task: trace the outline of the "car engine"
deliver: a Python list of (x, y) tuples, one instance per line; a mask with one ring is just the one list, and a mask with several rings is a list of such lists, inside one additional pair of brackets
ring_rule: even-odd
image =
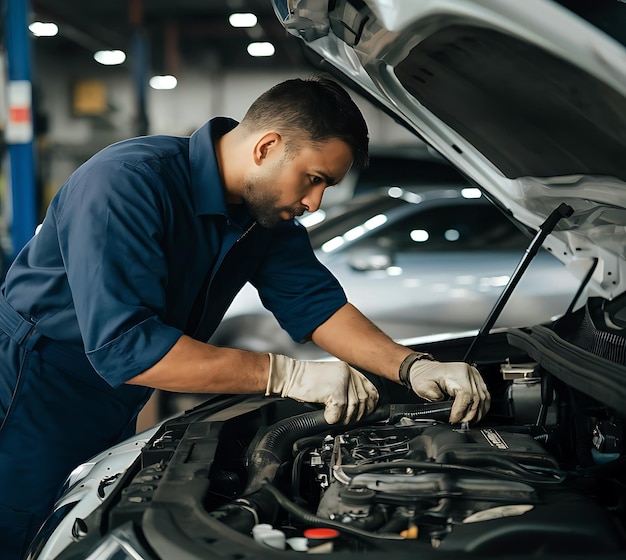
[[(623, 539), (609, 511), (598, 502), (597, 467), (576, 472), (564, 470), (549, 449), (554, 436), (538, 426), (453, 426), (444, 422), (450, 408), (425, 403), (418, 405), (394, 405), (374, 414), (379, 417), (354, 428), (311, 435), (318, 420), (315, 412), (286, 420), (269, 430), (247, 457), (251, 476), (247, 491), (236, 502), (212, 513), (224, 522), (233, 524), (232, 508), (241, 508), (245, 516), (251, 510), (262, 517), (266, 499), (275, 499), (280, 509), (261, 521), (262, 526), (285, 536), (267, 544), (261, 534), (260, 543), (281, 548), (303, 546), (298, 539), (315, 527), (330, 530), (322, 540), (326, 551), (343, 549), (361, 551), (392, 547), (399, 552), (409, 546), (490, 555), (514, 551), (519, 554), (554, 553), (608, 553), (620, 550)], [(308, 546), (318, 546), (315, 539), (307, 538)], [(270, 457), (281, 457), (272, 468)], [(289, 447), (291, 458), (280, 455)], [(298, 429), (304, 429), (303, 437), (297, 437)]]
[(568, 476), (559, 469), (558, 463), (530, 433), (521, 433), (509, 428), (455, 428), (441, 422), (401, 417), (395, 424), (386, 426), (368, 426), (325, 438), (322, 444), (307, 450), (301, 462), (307, 464), (308, 476), (319, 486), (320, 498), (315, 515), (376, 534), (379, 539), (425, 540), (434, 548), (479, 552), (485, 554), (513, 549), (518, 552), (533, 553), (539, 540), (543, 551), (610, 550), (617, 542), (610, 530), (612, 523), (606, 512), (565, 481)]

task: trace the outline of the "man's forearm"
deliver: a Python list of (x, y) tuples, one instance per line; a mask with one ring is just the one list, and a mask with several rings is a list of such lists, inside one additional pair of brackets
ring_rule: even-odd
[(344, 362), (314, 362), (300, 361), (276, 354), (262, 354), (213, 346), (196, 341), (183, 335), (168, 353), (155, 365), (126, 383), (140, 385), (176, 392), (207, 393), (262, 393), (290, 398), (298, 401), (324, 404), (324, 416), (329, 423), (348, 423), (372, 412), (377, 403), (378, 393), (375, 387), (365, 376)]
[(338, 358), (365, 370), (387, 378), (397, 382), (399, 367), (403, 360), (412, 350), (396, 343), (353, 306), (348, 303), (340, 309), (312, 333), (312, 340), (323, 349)]
[(255, 393), (265, 391), (269, 369), (269, 355), (227, 348), (218, 347), (197, 341), (184, 334), (163, 358), (152, 367), (128, 381), (128, 384), (140, 385), (175, 392), (206, 393)]
[(477, 369), (463, 362), (442, 362), (418, 359), (407, 365), (402, 372), (406, 379), (400, 380), (400, 365), (413, 350), (395, 343), (350, 304), (346, 304), (315, 330), (312, 335), (313, 341), (324, 349), (342, 360), (370, 372), (404, 384), (420, 397), (429, 401), (439, 401), (449, 396), (454, 398), (449, 419), (451, 423), (478, 421), (488, 412), (490, 401), (489, 391)]

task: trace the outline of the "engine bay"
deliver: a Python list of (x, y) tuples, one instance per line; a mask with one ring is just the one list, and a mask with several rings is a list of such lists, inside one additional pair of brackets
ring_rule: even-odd
[[(450, 409), (437, 403), (389, 405), (360, 426), (312, 434), (319, 413), (306, 413), (272, 425), (246, 457), (248, 487), (237, 500), (214, 510), (211, 515), (251, 535), (263, 546), (297, 550), (349, 551), (363, 553), (391, 549), (399, 552), (411, 546), (429, 550), (471, 553), (479, 555), (518, 554), (606, 554), (623, 550), (622, 528), (612, 512), (621, 511), (621, 498), (610, 491), (601, 466), (582, 468), (568, 464), (566, 445), (559, 441), (557, 432), (540, 426), (449, 425), (445, 420)], [(321, 544), (306, 534), (321, 527), (327, 530)], [(596, 425), (595, 438), (588, 443), (598, 445), (599, 431)], [(242, 516), (253, 526), (240, 525)], [(272, 468), (270, 457), (280, 458)], [(290, 447), (289, 457), (282, 455)]]
[[(600, 356), (572, 362), (569, 370), (560, 367), (553, 353), (534, 342), (529, 331), (512, 338), (510, 332), (492, 333), (481, 347), (479, 367), (493, 398), (488, 415), (477, 424), (449, 424), (451, 401), (426, 403), (401, 386), (375, 377), (381, 397), (378, 408), (369, 416), (351, 425), (328, 425), (319, 406), (276, 397), (268, 398), (258, 395), (221, 395), (164, 423), (143, 449), (135, 465), (115, 481), (117, 486), (94, 513), (80, 521), (75, 540), (62, 559), (82, 558), (104, 534), (130, 527), (154, 558), (187, 557), (213, 557), (216, 549), (223, 558), (275, 558), (277, 553), (293, 556), (315, 552), (347, 557), (365, 556), (377, 559), (387, 552), (397, 558), (511, 558), (519, 555), (553, 559), (622, 558), (626, 547), (626, 475), (623, 442), (623, 407), (606, 404), (566, 382), (581, 364), (593, 364), (606, 380), (626, 369), (620, 365), (612, 373)], [(467, 340), (459, 339), (425, 348), (444, 360), (455, 360), (467, 347)], [(622, 397), (614, 390), (617, 405)]]
[(375, 550), (377, 540), (391, 542), (400, 540), (428, 545), (435, 549), (491, 554), (514, 550), (518, 553), (555, 552), (607, 552), (619, 550), (620, 538), (613, 530), (611, 517), (579, 488), (583, 475), (572, 481), (572, 475), (560, 469), (557, 461), (529, 431), (506, 427), (453, 427), (441, 421), (411, 418), (410, 414), (386, 425), (371, 425), (334, 435), (328, 434), (312, 445), (307, 438), (295, 442), (296, 455), (292, 470), (292, 501), (305, 505), (320, 519), (337, 522), (338, 541), (354, 550), (367, 549), (369, 545), (357, 542), (360, 536)]

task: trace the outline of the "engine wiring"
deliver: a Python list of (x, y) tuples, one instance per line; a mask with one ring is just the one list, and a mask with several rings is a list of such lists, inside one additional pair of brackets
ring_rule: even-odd
[(560, 484), (566, 480), (568, 473), (551, 469), (549, 474), (554, 475), (554, 479), (541, 478), (537, 476), (530, 476), (534, 474), (521, 465), (514, 465), (513, 462), (502, 460), (506, 465), (521, 474), (511, 474), (485, 467), (474, 467), (466, 465), (461, 465), (431, 462), (426, 461), (398, 460), (389, 463), (360, 465), (345, 465), (335, 468), (335, 472), (340, 469), (349, 479), (350, 473), (359, 474), (367, 472), (375, 472), (393, 469), (415, 469), (432, 472), (460, 472), (486, 475), (507, 480), (537, 484)]

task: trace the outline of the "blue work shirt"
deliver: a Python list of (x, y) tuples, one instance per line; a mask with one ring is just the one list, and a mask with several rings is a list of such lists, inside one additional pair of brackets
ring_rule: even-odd
[(305, 229), (293, 219), (270, 231), (255, 223), (243, 205), (233, 209), (227, 206), (213, 142), (238, 124), (232, 119), (214, 118), (189, 137), (150, 136), (121, 141), (102, 150), (76, 170), (53, 198), (39, 231), (22, 250), (6, 275), (5, 294), (10, 304), (26, 317), (34, 319), (42, 336), (65, 343), (86, 354), (95, 371), (114, 388), (156, 364), (184, 333), (206, 342), (237, 293), (247, 280), (256, 286), (264, 304), (295, 341), (302, 341), (346, 302), (345, 294), (334, 277), (315, 257)]

